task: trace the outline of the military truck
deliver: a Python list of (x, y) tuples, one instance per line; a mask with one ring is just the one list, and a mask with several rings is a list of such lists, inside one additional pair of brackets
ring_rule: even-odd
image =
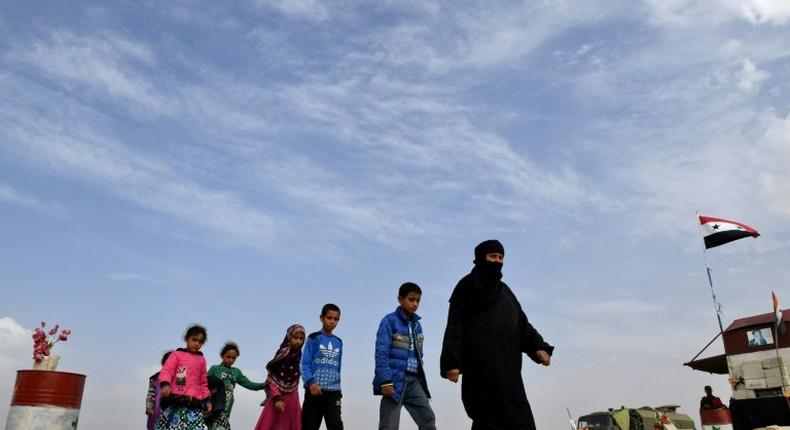
[(695, 430), (694, 420), (689, 416), (676, 411), (680, 407), (676, 405), (667, 405), (654, 408), (647, 406), (636, 408), (627, 408), (623, 406), (619, 409), (610, 409), (606, 411), (595, 412), (579, 417), (577, 424), (577, 430), (639, 430), (670, 429), (675, 428), (679, 430)]

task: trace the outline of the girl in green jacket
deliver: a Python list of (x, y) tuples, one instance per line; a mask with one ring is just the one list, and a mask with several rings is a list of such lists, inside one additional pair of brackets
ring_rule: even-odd
[(247, 389), (256, 391), (264, 389), (265, 384), (252, 382), (237, 368), (233, 366), (238, 356), (240, 355), (238, 345), (232, 342), (228, 342), (224, 346), (221, 351), (220, 355), (223, 363), (212, 366), (208, 372), (208, 376), (212, 376), (221, 380), (224, 382), (226, 400), (224, 410), (219, 413), (218, 417), (209, 424), (209, 430), (231, 430), (230, 422), (229, 420), (234, 401), (233, 395), (236, 383)]

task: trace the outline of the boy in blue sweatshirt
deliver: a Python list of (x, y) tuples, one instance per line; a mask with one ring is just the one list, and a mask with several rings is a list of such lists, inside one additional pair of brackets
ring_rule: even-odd
[(375, 374), (373, 382), (374, 395), (381, 395), (379, 430), (398, 430), (401, 408), (405, 407), (412, 417), (420, 430), (436, 430), (434, 413), (429, 402), (430, 395), (423, 365), (423, 344), (424, 338), (419, 317), (416, 313), (421, 299), (421, 288), (416, 284), (409, 282), (400, 285), (398, 295), (399, 307), (393, 312), (385, 316), (380, 323), (376, 338), (375, 355)]
[(301, 371), (306, 391), (302, 412), (302, 430), (319, 430), (323, 418), (327, 430), (343, 430), (343, 423), (341, 417), (341, 392), (340, 377), (342, 357), (342, 340), (332, 334), (340, 319), (340, 308), (334, 304), (325, 304), (322, 309), (320, 319), (322, 323), (322, 329), (309, 335), (305, 343), (301, 364)]

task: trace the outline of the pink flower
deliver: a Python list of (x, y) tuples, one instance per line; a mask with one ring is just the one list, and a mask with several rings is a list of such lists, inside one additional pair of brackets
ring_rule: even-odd
[(68, 329), (63, 329), (58, 336), (59, 325), (57, 323), (50, 331), (45, 331), (46, 322), (42, 321), (40, 327), (35, 328), (31, 336), (34, 342), (33, 353), (34, 360), (38, 361), (51, 354), (51, 350), (54, 344), (60, 341), (67, 341), (72, 331)]

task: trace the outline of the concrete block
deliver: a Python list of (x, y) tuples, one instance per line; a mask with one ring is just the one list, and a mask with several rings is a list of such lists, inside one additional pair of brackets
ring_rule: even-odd
[(766, 378), (771, 377), (778, 377), (783, 375), (786, 376), (790, 376), (790, 374), (787, 369), (783, 366), (782, 367), (778, 367), (768, 368), (764, 369), (765, 375)]
[(741, 389), (739, 390), (735, 390), (732, 394), (731, 398), (738, 400), (747, 399), (751, 399), (756, 398), (756, 394), (753, 390)]
[(766, 381), (765, 377), (760, 379), (745, 379), (744, 384), (744, 388), (751, 390), (758, 389), (762, 389), (767, 388)]
[(775, 368), (780, 366), (780, 364), (785, 365), (784, 360), (780, 357), (771, 357), (773, 358), (769, 358), (761, 360), (761, 364), (764, 369), (766, 369)]
[(762, 363), (759, 361), (751, 361), (745, 362), (742, 366), (742, 371), (744, 379), (761, 379), (765, 377), (765, 370), (762, 366)]
[(779, 376), (774, 377), (769, 377), (765, 378), (766, 388), (776, 388), (784, 386), (786, 387), (790, 387), (790, 378), (786, 376), (783, 378)]
[(755, 371), (758, 369), (763, 369), (763, 367), (762, 360), (751, 360), (749, 361), (744, 361), (741, 365), (741, 367), (744, 372), (749, 371)]

